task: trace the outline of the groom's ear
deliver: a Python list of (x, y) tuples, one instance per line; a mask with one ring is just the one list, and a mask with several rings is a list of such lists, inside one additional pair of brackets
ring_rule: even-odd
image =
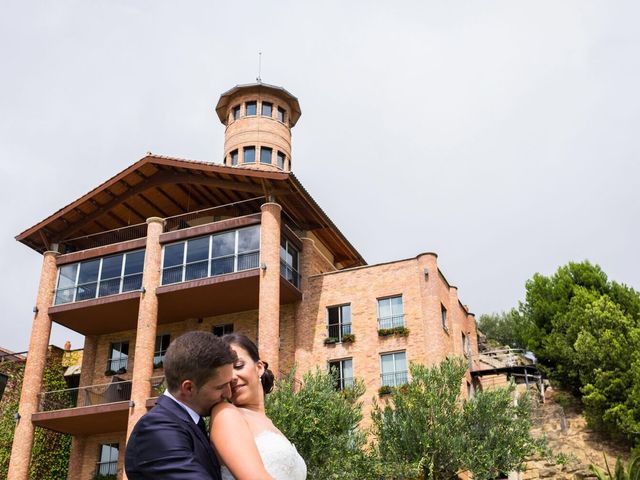
[(193, 381), (188, 379), (187, 380), (183, 380), (181, 384), (180, 385), (180, 393), (187, 397), (191, 397), (194, 394), (195, 390), (195, 385)]

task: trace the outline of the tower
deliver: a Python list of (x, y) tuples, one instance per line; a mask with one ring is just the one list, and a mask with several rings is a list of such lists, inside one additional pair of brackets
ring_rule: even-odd
[(297, 122), (301, 114), (298, 99), (283, 88), (262, 83), (254, 83), (236, 86), (222, 94), (216, 106), (216, 112), (221, 122), (225, 125), (224, 156), (224, 165), (265, 170), (291, 171), (291, 129)]

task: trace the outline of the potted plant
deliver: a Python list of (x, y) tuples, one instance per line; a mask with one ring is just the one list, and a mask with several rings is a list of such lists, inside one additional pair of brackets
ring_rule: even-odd
[(378, 389), (378, 393), (380, 396), (392, 394), (392, 387), (388, 385), (383, 385)]
[(353, 334), (346, 334), (342, 336), (342, 342), (345, 343), (353, 343), (355, 340), (355, 335)]
[(336, 343), (340, 340), (336, 337), (326, 337), (324, 340), (324, 344), (327, 345), (331, 345)]

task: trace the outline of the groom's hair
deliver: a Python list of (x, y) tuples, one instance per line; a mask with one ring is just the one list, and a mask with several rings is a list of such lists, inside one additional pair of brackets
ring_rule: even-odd
[(178, 391), (183, 381), (190, 380), (198, 387), (202, 386), (216, 374), (216, 369), (224, 365), (231, 364), (236, 361), (237, 355), (226, 343), (212, 333), (200, 331), (193, 331), (184, 334), (176, 339), (169, 345), (163, 361), (164, 370), (168, 391), (173, 392)]

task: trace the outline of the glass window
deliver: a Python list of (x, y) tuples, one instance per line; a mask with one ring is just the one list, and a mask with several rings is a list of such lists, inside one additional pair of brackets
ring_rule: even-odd
[(255, 163), (255, 147), (244, 147), (243, 152), (244, 155), (243, 162), (248, 164)]
[(345, 388), (349, 388), (353, 386), (353, 374), (352, 359), (342, 359), (344, 360), (329, 361), (329, 367), (330, 371), (336, 376), (336, 390), (344, 390)]
[(92, 260), (85, 262), (81, 262), (78, 277), (78, 284), (76, 296), (76, 301), (96, 298), (98, 274), (100, 266), (100, 259), (96, 260)]
[(240, 112), (241, 110), (240, 105), (236, 105), (238, 106), (233, 107), (232, 112), (233, 118), (234, 120), (238, 120), (240, 117)]
[(163, 267), (162, 284), (164, 285), (183, 281), (183, 270), (184, 258), (185, 242), (178, 243), (165, 246), (164, 251)]
[(404, 351), (380, 355), (381, 363), (381, 385), (394, 387), (405, 384), (408, 380), (406, 358), (406, 354)]
[(351, 325), (351, 315), (350, 304), (349, 304), (327, 308), (328, 328), (328, 338), (334, 338), (341, 342), (344, 335), (352, 334)]
[(60, 266), (58, 282), (55, 299), (55, 304), (62, 304), (72, 302), (74, 301), (75, 291), (77, 272), (79, 264), (75, 263), (73, 264)]
[(233, 333), (234, 329), (234, 328), (233, 324), (226, 324), (222, 325), (218, 325), (214, 326), (212, 330), (213, 334), (219, 337), (220, 337), (226, 334)]
[(154, 355), (154, 368), (162, 368), (163, 364), (164, 357), (170, 343), (170, 335), (168, 334), (156, 336), (156, 341)]
[(258, 226), (255, 226), (238, 230), (238, 247), (237, 270), (240, 271), (258, 267), (259, 263), (259, 258), (260, 232)]
[(232, 272), (234, 271), (234, 260), (236, 235), (235, 231), (218, 234), (213, 236), (211, 275), (219, 275)]
[(277, 118), (279, 121), (284, 123), (285, 119), (285, 111), (283, 108), (279, 107), (277, 109)]
[(94, 477), (114, 478), (117, 474), (117, 470), (119, 451), (119, 443), (110, 443), (108, 444), (101, 444), (99, 447), (99, 452), (98, 454), (99, 460), (96, 464), (96, 474)]
[(299, 287), (299, 274), (298, 270), (299, 264), (298, 265), (299, 251), (283, 236), (281, 240), (280, 256), (281, 262), (281, 275), (287, 280), (297, 287)]
[(124, 276), (122, 284), (122, 291), (140, 290), (142, 283), (142, 276), (144, 264), (144, 258), (145, 250), (133, 252), (125, 254), (125, 259)]
[(469, 338), (464, 332), (461, 333), (462, 339), (462, 343), (463, 353), (465, 357), (469, 357), (471, 354), (471, 347), (470, 343)]
[(404, 318), (402, 297), (401, 295), (387, 298), (378, 299), (378, 329), (386, 329), (400, 327), (404, 327)]
[(272, 116), (272, 111), (273, 107), (272, 103), (266, 102), (262, 102), (261, 116), (265, 116), (270, 117)]
[(271, 164), (272, 162), (272, 149), (267, 147), (261, 147), (260, 152), (260, 163), (265, 164)]
[(208, 276), (208, 265), (210, 236), (192, 239), (187, 242), (187, 254), (185, 270), (185, 281), (195, 279), (206, 277)]
[(447, 316), (447, 309), (441, 303), (441, 314), (442, 328), (446, 331), (448, 331)]
[(103, 258), (102, 261), (102, 266), (100, 274), (100, 283), (98, 296), (105, 296), (119, 293), (121, 280), (124, 255), (121, 254)]
[(232, 166), (236, 166), (238, 163), (238, 150), (233, 150), (230, 154), (231, 164)]
[(111, 343), (110, 352), (107, 364), (107, 372), (104, 374), (123, 373), (127, 371), (128, 361), (128, 355), (129, 341), (124, 341), (120, 342)]
[(250, 102), (246, 102), (245, 107), (245, 115), (248, 116), (255, 116), (257, 113), (257, 103), (256, 101), (252, 101)]
[(285, 154), (279, 151), (277, 153), (277, 166), (282, 169), (284, 169), (285, 159)]

